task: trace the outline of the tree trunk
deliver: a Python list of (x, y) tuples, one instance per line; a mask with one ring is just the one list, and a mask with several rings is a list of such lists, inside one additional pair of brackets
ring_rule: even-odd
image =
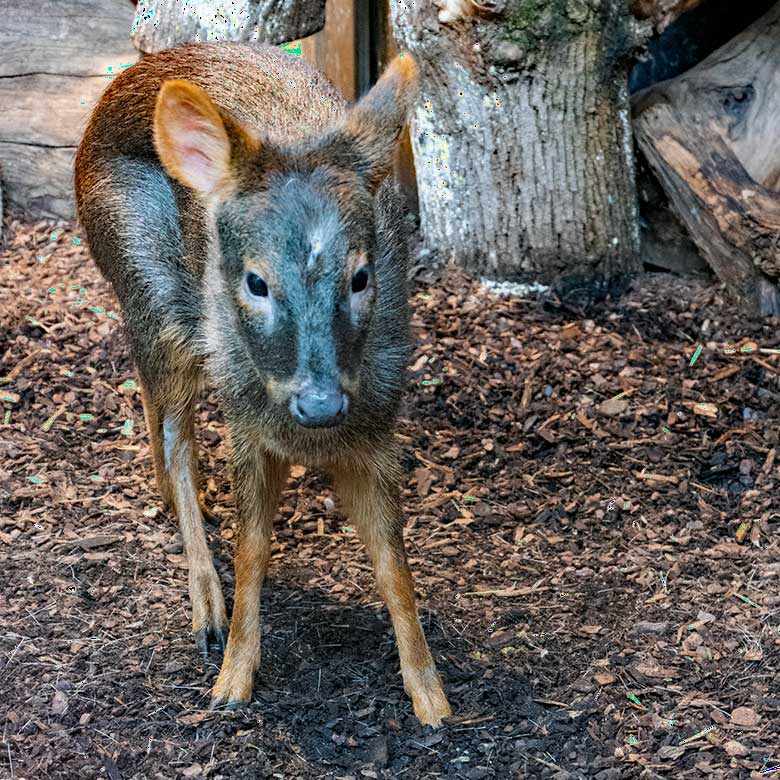
[(780, 272), (780, 145), (777, 140), (780, 115), (777, 75), (780, 71), (780, 2), (754, 24), (688, 72), (636, 94), (634, 101), (636, 139), (660, 180), (676, 212), (713, 270), (749, 311), (770, 315), (780, 314), (780, 291), (776, 285)]
[(317, 32), (325, 25), (325, 0), (234, 0), (215, 3), (211, 0), (139, 0), (136, 9), (136, 16), (131, 29), (134, 46), (144, 53), (151, 53), (183, 43), (197, 41), (256, 41), (275, 44), (291, 41)]
[(420, 200), (421, 228), (426, 248), (445, 252), (473, 273), (520, 281), (531, 279), (551, 283), (562, 293), (583, 284), (590, 292), (607, 289), (604, 280), (619, 280), (638, 269), (638, 224), (627, 88), (627, 61), (632, 29), (623, 0), (606, 1), (560, 0), (546, 4), (515, 0), (476, 3), (472, 0), (442, 0), (440, 14), (432, 3), (390, 3), (396, 41), (416, 57), (421, 71), (421, 100), (412, 117), (411, 130)]

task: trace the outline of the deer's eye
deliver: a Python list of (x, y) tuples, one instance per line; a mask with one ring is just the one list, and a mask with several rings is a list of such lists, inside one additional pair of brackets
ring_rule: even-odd
[(248, 272), (246, 276), (246, 284), (248, 289), (253, 296), (260, 297), (268, 297), (268, 287), (265, 281), (256, 274), (252, 272)]
[(366, 289), (368, 284), (369, 276), (368, 270), (365, 266), (357, 270), (352, 278), (351, 287), (353, 293), (359, 293)]

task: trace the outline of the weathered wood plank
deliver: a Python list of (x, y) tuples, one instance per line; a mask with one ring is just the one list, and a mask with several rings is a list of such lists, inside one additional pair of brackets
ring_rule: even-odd
[(31, 216), (42, 215), (69, 219), (75, 216), (72, 182), (72, 163), (75, 150), (91, 110), (113, 75), (138, 61), (139, 54), (132, 45), (130, 30), (134, 12), (128, 0), (70, 0), (65, 4), (49, 0), (28, 0), (24, 4), (0, 0), (0, 107), (0, 162), (7, 205), (24, 209)]
[(0, 157), (6, 206), (18, 208), (30, 215), (72, 220), (76, 215), (73, 188), (73, 163), (76, 147), (48, 148), (30, 144), (19, 144), (0, 141)]
[(325, 22), (325, 0), (236, 0), (215, 3), (211, 0), (141, 0), (137, 5), (131, 30), (134, 45), (143, 53), (151, 53), (183, 43), (197, 41), (256, 41), (278, 44), (313, 34), (322, 28)]
[(49, 146), (74, 146), (78, 143), (91, 111), (103, 90), (108, 86), (111, 80), (98, 77), (63, 76), (38, 74), (0, 79), (0, 105), (9, 110), (0, 111), (0, 142), (31, 143)]
[[(110, 82), (110, 78), (48, 75), (32, 75), (0, 79), (0, 104), (10, 110), (0, 111), (0, 163), (3, 169), (3, 184), (7, 204), (23, 209), (29, 216), (48, 216), (66, 219), (75, 218), (75, 205), (72, 183), (72, 164), (75, 151), (90, 114), (103, 90)], [(118, 70), (120, 65), (116, 61), (114, 67)]]
[(329, 0), (327, 20), (323, 29), (302, 41), (302, 56), (317, 66), (334, 86), (351, 102), (356, 99), (355, 46), (355, 17), (353, 0)]
[(135, 62), (138, 56), (130, 37), (131, 26), (134, 16), (133, 8), (127, 0), (70, 0), (65, 4), (56, 0), (39, 0), (16, 3), (9, 0), (0, 0), (0, 76), (11, 76), (34, 73), (92, 76), (104, 74), (108, 66), (118, 67), (120, 63)]

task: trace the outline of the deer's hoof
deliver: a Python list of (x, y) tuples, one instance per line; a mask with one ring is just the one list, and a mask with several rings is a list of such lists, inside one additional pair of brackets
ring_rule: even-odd
[(227, 656), (223, 661), (220, 673), (212, 691), (211, 708), (215, 709), (226, 705), (229, 709), (235, 709), (250, 701), (252, 693), (254, 674), (259, 665), (259, 653), (256, 659), (243, 658), (241, 662), (234, 662), (235, 654), (231, 657), (229, 650)]
[(205, 659), (213, 652), (220, 654), (224, 654), (226, 647), (229, 629), (227, 625), (209, 628), (205, 628), (195, 633), (196, 643), (200, 655)]
[(405, 678), (405, 687), (412, 700), (414, 711), (421, 725), (437, 728), (442, 725), (442, 719), (451, 716), (451, 709), (443, 690), (439, 676), (435, 668), (431, 666), (418, 672), (408, 672)]
[(213, 699), (208, 709), (212, 711), (218, 710), (223, 711), (237, 711), (247, 704), (247, 702), (236, 700), (229, 701), (224, 703), (214, 700)]

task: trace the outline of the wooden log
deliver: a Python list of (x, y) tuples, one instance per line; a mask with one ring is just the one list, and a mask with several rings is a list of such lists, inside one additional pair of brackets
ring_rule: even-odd
[(502, 2), (390, 2), (395, 41), (416, 58), (423, 88), (409, 120), (419, 194), (421, 231), (424, 248), (481, 276), (503, 280), (549, 284), (561, 298), (578, 307), (623, 289), (630, 275), (641, 270), (626, 66), (634, 43), (635, 19), (629, 15), (624, 0), (588, 3), (571, 0), (549, 3), (509, 0)]
[(0, 141), (22, 144), (34, 144), (47, 147), (60, 146), (77, 146), (92, 110), (102, 92), (111, 80), (97, 77), (82, 77), (70, 78), (46, 74), (34, 74), (0, 80), (0, 105), (12, 107), (11, 111), (0, 111)]
[(636, 140), (659, 179), (675, 211), (707, 262), (749, 312), (780, 316), (780, 291), (776, 285), (780, 272), (780, 149), (776, 129), (780, 124), (780, 97), (776, 85), (776, 75), (780, 70), (780, 2), (754, 24), (686, 73), (636, 94), (633, 101), (634, 128)]
[(73, 194), (73, 163), (76, 147), (49, 148), (44, 146), (0, 142), (0, 158), (7, 208), (15, 207), (28, 216), (70, 220), (76, 217), (75, 202)]
[(30, 217), (42, 216), (65, 219), (76, 216), (72, 183), (72, 161), (81, 133), (100, 94), (114, 76), (137, 61), (139, 57), (130, 40), (130, 26), (133, 19), (133, 7), (125, 0), (69, 0), (66, 13), (55, 0), (28, 0), (4, 15), (0, 31), (0, 105), (6, 110), (0, 111), (0, 163), (3, 169), (3, 184), (7, 205), (23, 209)]
[(151, 53), (183, 43), (197, 41), (256, 41), (276, 44), (301, 38), (321, 30), (325, 22), (325, 0), (234, 0), (215, 3), (211, 0), (140, 0), (136, 7), (136, 14), (131, 28), (133, 43), (141, 52)]
[(135, 62), (139, 58), (130, 41), (130, 28), (134, 15), (132, 6), (125, 0), (68, 0), (66, 7), (56, 0), (30, 0), (20, 3), (0, 3), (3, 10), (0, 28), (0, 77), (38, 73), (57, 74), (70, 77), (79, 76), (98, 76), (108, 73), (107, 67), (118, 67), (120, 63)]

